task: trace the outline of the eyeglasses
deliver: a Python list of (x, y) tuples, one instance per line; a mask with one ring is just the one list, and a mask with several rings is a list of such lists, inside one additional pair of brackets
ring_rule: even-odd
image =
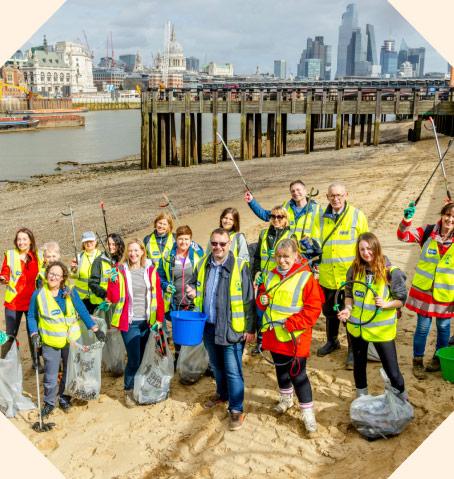
[(282, 220), (286, 217), (283, 215), (277, 215), (271, 214), (270, 217), (272, 219)]
[(216, 247), (218, 246), (222, 248), (227, 247), (225, 246), (229, 243), (225, 242), (218, 242), (212, 241), (210, 242), (212, 247)]
[(60, 279), (63, 278), (63, 275), (58, 274), (54, 273), (48, 273), (48, 278)]

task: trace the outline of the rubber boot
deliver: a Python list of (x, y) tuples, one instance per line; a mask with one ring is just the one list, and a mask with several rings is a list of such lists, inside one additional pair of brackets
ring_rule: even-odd
[(282, 414), (284, 413), (293, 406), (293, 394), (280, 394), (280, 398), (278, 404), (273, 407), (273, 411), (277, 413)]
[(345, 369), (348, 370), (353, 370), (353, 352), (351, 346), (351, 339), (349, 335), (347, 333), (347, 337), (348, 347), (347, 356), (345, 365)]
[(365, 396), (369, 394), (368, 389), (367, 387), (363, 388), (357, 388), (356, 391), (356, 398), (358, 398), (362, 396)]
[(302, 418), (305, 428), (308, 433), (312, 433), (317, 431), (317, 425), (313, 407), (309, 407), (311, 408), (304, 408), (301, 410), (302, 414)]
[(423, 380), (427, 378), (426, 372), (424, 367), (423, 358), (424, 357), (414, 357), (413, 360), (413, 373), (416, 378), (420, 380)]
[(317, 356), (322, 357), (327, 355), (331, 353), (340, 348), (340, 344), (338, 340), (337, 336), (332, 336), (330, 330), (329, 318), (326, 318), (326, 326), (327, 342), (321, 347), (317, 350)]
[(440, 371), (441, 367), (439, 358), (437, 356), (433, 356), (433, 357), (428, 365), (426, 366), (425, 371), (430, 373)]
[(260, 354), (262, 349), (262, 344), (261, 340), (257, 339), (257, 342), (255, 346), (251, 351), (251, 355), (254, 356), (256, 356)]

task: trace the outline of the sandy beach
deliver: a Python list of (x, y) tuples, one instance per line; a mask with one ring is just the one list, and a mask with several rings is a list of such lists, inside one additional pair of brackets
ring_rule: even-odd
[[(316, 325), (308, 364), (319, 430), (313, 438), (306, 434), (296, 407), (281, 417), (270, 411), (278, 396), (274, 368), (246, 351), (244, 359), (246, 421), (239, 432), (229, 432), (225, 408), (204, 411), (201, 404), (214, 390), (213, 379), (205, 377), (194, 386), (183, 386), (174, 377), (169, 400), (155, 405), (125, 409), (122, 400), (123, 379), (104, 376), (100, 398), (85, 405), (75, 405), (67, 415), (56, 409), (51, 418), (58, 425), (51, 433), (37, 434), (30, 428), (37, 416), (36, 412), (24, 413), (11, 421), (69, 478), (150, 478), (212, 478), (218, 479), (271, 477), (275, 479), (335, 479), (360, 476), (364, 479), (387, 478), (452, 411), (454, 388), (435, 372), (425, 381), (416, 381), (411, 372), (413, 332), (416, 324), (415, 315), (405, 309), (399, 324), (397, 343), (399, 360), (411, 402), (415, 409), (415, 419), (401, 435), (392, 439), (367, 442), (350, 426), (349, 407), (355, 396), (352, 372), (343, 369), (346, 350), (346, 334), (341, 337), (342, 349), (322, 359), (314, 353), (325, 341), (325, 320), (321, 316)], [(190, 225), (194, 232), (194, 239), (205, 246), (210, 232), (218, 223), (220, 211), (227, 206), (237, 207), (241, 215), (241, 229), (253, 243), (264, 224), (254, 216), (243, 200), (243, 187), (230, 162), (148, 172), (139, 171), (137, 161), (127, 160), (108, 164), (85, 166), (74, 171), (1, 185), (0, 244), (2, 250), (11, 247), (16, 227), (27, 226), (34, 232), (40, 244), (52, 239), (59, 240), (66, 260), (72, 255), (71, 222), (60, 214), (71, 204), (75, 212), (77, 235), (89, 229), (103, 233), (104, 229), (99, 203), (104, 200), (110, 231), (118, 231), (129, 238), (142, 238), (148, 232), (164, 192), (171, 198), (180, 215), (180, 223)], [(271, 207), (287, 199), (289, 182), (298, 178), (320, 190), (319, 201), (326, 206), (326, 189), (333, 180), (345, 181), (349, 192), (349, 201), (364, 211), (369, 220), (370, 230), (378, 234), (388, 258), (407, 273), (409, 285), (418, 255), (418, 247), (397, 242), (396, 230), (404, 208), (418, 194), (437, 162), (434, 142), (425, 134), (426, 139), (418, 143), (407, 143), (408, 123), (382, 125), (382, 144), (378, 147), (357, 147), (334, 151), (327, 140), (309, 155), (291, 152), (286, 157), (245, 161), (240, 166), (254, 194), (263, 206)], [(445, 195), (441, 174), (437, 174), (419, 204), (414, 221), (418, 225), (436, 221)], [(24, 389), (35, 398), (34, 380), (22, 323), (21, 329)], [(369, 363), (368, 375), (370, 393), (380, 394), (383, 389), (378, 363)], [(433, 354), (435, 336), (432, 330), (426, 356)], [(447, 159), (447, 177), (454, 178), (454, 164)], [(441, 137), (442, 149), (448, 138)], [(0, 328), (4, 326), (2, 310)]]

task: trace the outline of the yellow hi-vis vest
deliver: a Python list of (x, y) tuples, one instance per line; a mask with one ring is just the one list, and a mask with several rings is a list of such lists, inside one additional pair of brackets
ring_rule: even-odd
[(153, 263), (156, 268), (159, 266), (159, 263), (165, 252), (171, 251), (175, 241), (172, 233), (168, 233), (167, 239), (162, 252), (160, 251), (158, 243), (157, 243), (154, 231), (150, 236), (149, 241), (146, 245), (147, 256)]
[[(289, 224), (291, 233), (295, 235), (297, 241), (301, 240), (303, 236), (308, 236), (314, 239), (318, 239), (318, 236), (315, 231), (316, 219), (317, 215), (319, 215), (320, 205), (314, 202), (312, 210), (302, 214), (296, 221), (294, 212), (291, 206), (291, 202), (287, 200), (283, 205), (287, 212), (289, 220)], [(304, 226), (304, 232), (303, 229), (303, 224)], [(306, 206), (309, 207), (309, 204)]]
[(91, 273), (91, 267), (93, 262), (95, 258), (101, 255), (101, 251), (95, 250), (93, 256), (88, 256), (85, 251), (84, 251), (78, 255), (78, 270), (74, 279), (74, 285), (79, 295), (82, 300), (94, 296), (89, 288), (88, 283)]
[[(281, 326), (267, 323), (270, 321), (285, 321), (289, 317), (298, 312), (303, 308), (302, 292), (312, 273), (308, 271), (301, 271), (282, 283), (281, 285), (276, 287), (268, 293), (270, 300), (269, 304), (263, 315), (262, 327), (262, 331), (267, 331), (270, 327), (274, 329), (278, 341), (287, 342), (292, 340), (291, 334)], [(272, 288), (282, 280), (278, 274), (270, 272), (264, 282), (266, 291)], [(294, 336), (297, 337), (303, 334), (304, 330), (299, 331), (294, 331)]]
[[(274, 254), (270, 256), (269, 253), (267, 240), (269, 231), (269, 227), (260, 232), (260, 242), (261, 246), (260, 253), (260, 269), (262, 273), (266, 273), (274, 269), (278, 265), (275, 261)], [(279, 239), (274, 246), (275, 251), (280, 241), (287, 238), (294, 236), (290, 230), (286, 230)]]
[[(126, 290), (126, 284), (121, 268), (116, 280), (119, 281), (120, 295), (119, 301), (115, 303), (112, 315), (111, 325), (118, 328), (120, 323), (120, 319), (125, 305), (127, 291)], [(148, 320), (151, 327), (156, 322), (157, 310), (157, 294), (162, 292), (157, 292), (157, 269), (153, 268), (151, 276), (151, 289), (150, 294), (147, 294), (147, 302), (149, 302), (148, 311), (149, 309), (149, 316)], [(149, 269), (146, 267), (146, 274), (149, 275)]]
[[(99, 286), (107, 292), (108, 282), (110, 278), (110, 273), (112, 266), (109, 259), (105, 256), (101, 254), (101, 266), (102, 270), (101, 275), (101, 280)], [(95, 295), (92, 291), (90, 295), (90, 300), (91, 304), (100, 304), (105, 300)]]
[[(335, 290), (339, 288), (342, 282), (346, 280), (346, 274), (355, 257), (356, 249), (356, 242), (359, 235), (368, 231), (368, 223), (364, 214), (358, 209), (350, 205), (346, 205), (347, 209), (344, 216), (338, 219), (341, 223), (330, 237), (329, 234), (336, 227), (336, 223), (330, 218), (324, 217), (324, 210), (320, 209), (316, 227), (320, 233), (320, 243), (323, 244), (322, 257), (319, 267), (319, 279), (320, 285), (326, 288)], [(329, 240), (323, 240), (329, 236)]]
[[(353, 305), (351, 315), (347, 323), (347, 329), (350, 334), (355, 337), (361, 336), (365, 341), (372, 342), (380, 342), (391, 341), (396, 337), (397, 329), (397, 308), (380, 310), (371, 322), (361, 325), (361, 323), (369, 320), (376, 310), (375, 298), (371, 290), (362, 284), (352, 283)], [(386, 301), (392, 301), (392, 298), (387, 281), (379, 280), (381, 281), (371, 283), (370, 286), (376, 293)], [(355, 280), (365, 282), (365, 276), (355, 277)], [(398, 268), (392, 267), (388, 269), (391, 272)]]
[(424, 291), (432, 291), (433, 297), (436, 301), (445, 302), (454, 302), (454, 245), (451, 245), (444, 255), (440, 257), (437, 243), (433, 238), (428, 238), (423, 246), (420, 257), (413, 280), (412, 285)]
[(38, 314), (38, 328), (43, 343), (49, 346), (60, 349), (64, 348), (68, 342), (77, 340), (81, 334), (80, 326), (74, 306), (69, 294), (65, 299), (66, 305), (66, 313), (64, 314), (47, 286), (45, 284), (39, 291), (37, 296)]
[(12, 249), (5, 252), (6, 262), (9, 268), (10, 272), (10, 278), (5, 291), (5, 302), (9, 303), (14, 300), (18, 293), (17, 294), (16, 286), (20, 277), (22, 274), (22, 267), (20, 259), (20, 252), (16, 249)]
[[(230, 280), (230, 288), (231, 326), (234, 332), (238, 333), (242, 333), (246, 331), (246, 323), (244, 310), (242, 277), (241, 273), (247, 262), (238, 258), (234, 258), (233, 267)], [(207, 262), (211, 255), (206, 255), (198, 264), (195, 271), (197, 275), (196, 296), (194, 300), (195, 307), (200, 311), (203, 311), (203, 304), (205, 293), (206, 269)]]

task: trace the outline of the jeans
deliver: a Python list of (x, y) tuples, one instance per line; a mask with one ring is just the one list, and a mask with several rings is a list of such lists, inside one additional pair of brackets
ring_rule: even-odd
[(217, 393), (221, 399), (229, 401), (229, 411), (238, 412), (243, 412), (244, 390), (244, 382), (242, 370), (242, 357), (244, 346), (244, 342), (235, 343), (227, 346), (222, 346), (215, 344), (215, 325), (206, 322), (204, 332), (204, 336), (203, 340), (209, 356), (210, 365), (213, 371), (216, 383), (216, 389)]
[[(413, 353), (414, 357), (423, 357), (425, 352), (426, 341), (430, 331), (433, 318), (424, 316), (417, 314), (417, 326), (414, 334), (413, 343)], [(449, 345), (448, 343), (450, 336), (450, 318), (435, 318), (436, 320), (437, 333), (436, 350)]]
[(125, 332), (121, 332), (127, 353), (127, 362), (124, 375), (124, 390), (132, 390), (134, 387), (134, 377), (137, 371), (138, 370), (144, 354), (146, 344), (150, 333), (149, 325), (147, 320), (141, 321), (134, 321), (129, 325), (129, 329)]
[[(63, 395), (66, 381), (67, 366), (69, 351), (69, 345), (67, 345), (61, 349), (52, 347), (47, 345), (43, 345), (42, 350), (44, 361), (44, 402), (53, 406), (55, 406), (57, 391), (61, 402), (69, 402), (69, 397)], [(58, 382), (58, 375), (61, 360), (63, 364), (62, 376), (59, 385)]]
[[(5, 313), (6, 333), (16, 337), (19, 331), (22, 315), (24, 315), (26, 319), (27, 315), (27, 311), (18, 311), (5, 308)], [(34, 349), (31, 340), (28, 328), (28, 324), (25, 320), (26, 324), (28, 342), (33, 365), (35, 363), (34, 354)]]

